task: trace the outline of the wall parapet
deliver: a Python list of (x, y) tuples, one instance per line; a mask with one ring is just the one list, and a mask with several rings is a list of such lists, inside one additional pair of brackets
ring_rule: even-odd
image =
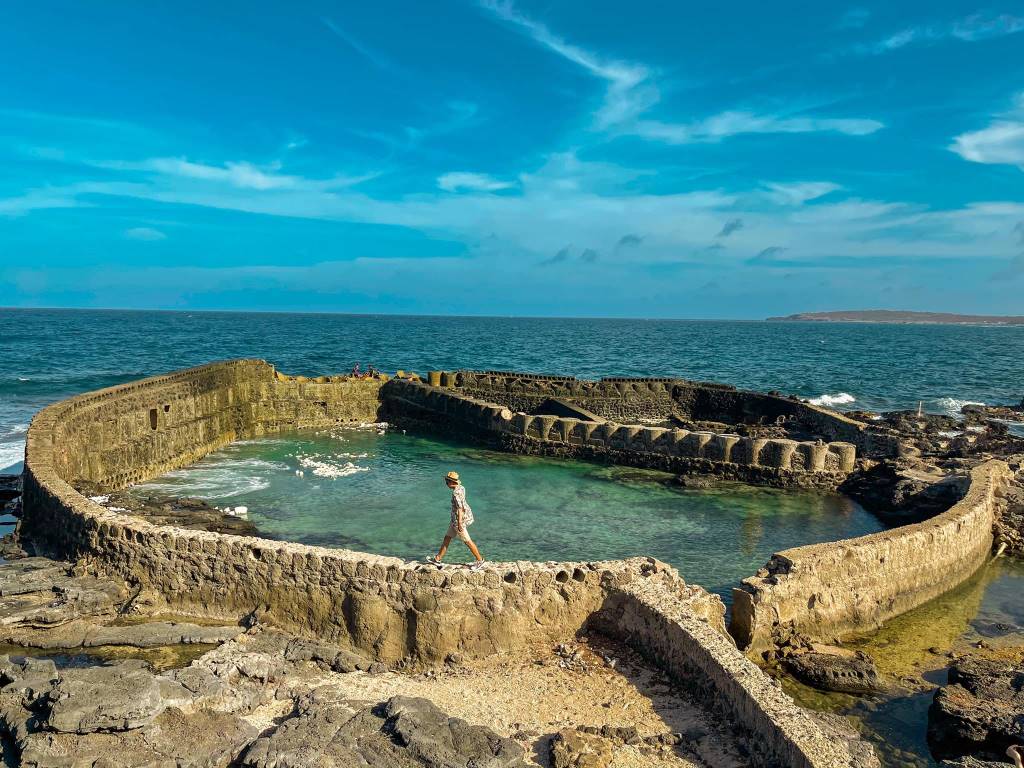
[(1003, 461), (991, 460), (970, 470), (967, 494), (947, 511), (926, 521), (856, 538), (794, 548), (774, 554), (765, 567), (733, 591), (733, 606), (730, 631), (741, 646), (754, 653), (769, 648), (779, 633), (791, 629), (822, 639), (878, 628), (887, 620), (936, 597), (968, 579), (990, 557), (993, 540), (993, 525), (1000, 498), (1013, 473)]
[(434, 387), (418, 382), (396, 380), (388, 384), (382, 392), (388, 412), (400, 416), (403, 409), (431, 414), (435, 420), (460, 423), (472, 431), (517, 452), (596, 458), (632, 465), (684, 472), (694, 469), (713, 469), (714, 465), (734, 465), (741, 471), (747, 469), (760, 473), (749, 478), (786, 478), (792, 475), (820, 475), (828, 483), (836, 485), (855, 467), (856, 447), (849, 443), (760, 438), (658, 427), (513, 412), (499, 404), (467, 396), (459, 389)]

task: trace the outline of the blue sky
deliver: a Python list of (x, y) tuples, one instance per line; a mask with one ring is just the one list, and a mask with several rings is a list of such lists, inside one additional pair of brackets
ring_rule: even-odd
[(746, 318), (807, 310), (886, 308), (1024, 314), (1024, 2), (732, 3), (466, 1), (345, 3), (39, 2), (9, 6), (0, 36), (0, 281), (2, 305), (590, 316)]

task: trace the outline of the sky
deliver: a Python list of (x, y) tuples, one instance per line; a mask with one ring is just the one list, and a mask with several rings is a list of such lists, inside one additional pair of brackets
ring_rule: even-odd
[(102, 3), (40, 1), (7, 5), (0, 39), (0, 305), (613, 317), (756, 318), (790, 312), (880, 308), (1024, 315), (1024, 1), (852, 3), (470, 0), (276, 3), (108, 0)]

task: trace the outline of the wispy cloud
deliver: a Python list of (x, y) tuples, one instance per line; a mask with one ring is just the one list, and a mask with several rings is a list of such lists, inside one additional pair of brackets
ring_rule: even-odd
[(671, 144), (684, 144), (719, 141), (728, 137), (744, 134), (834, 132), (855, 136), (871, 134), (883, 128), (884, 124), (874, 119), (817, 117), (807, 115), (789, 116), (738, 110), (725, 112), (687, 124), (641, 118), (661, 101), (655, 70), (646, 65), (606, 57), (569, 42), (553, 32), (545, 25), (519, 12), (510, 0), (480, 0), (480, 5), (498, 18), (516, 26), (538, 44), (578, 66), (606, 83), (603, 101), (594, 116), (596, 128)]
[(669, 144), (708, 143), (743, 134), (758, 134), (835, 132), (853, 136), (869, 135), (885, 127), (883, 122), (872, 119), (850, 118), (827, 118), (807, 116), (787, 116), (760, 114), (745, 111), (727, 111), (693, 123), (669, 123), (652, 120), (639, 120), (634, 129), (636, 134), (646, 138), (659, 140)]
[(721, 230), (717, 233), (716, 238), (726, 238), (743, 228), (743, 220), (739, 218), (733, 218), (728, 221), (722, 226)]
[(332, 32), (353, 50), (379, 68), (384, 70), (393, 69), (395, 65), (389, 58), (373, 48), (362, 43), (350, 34), (335, 21), (323, 16), (322, 21)]
[(587, 264), (592, 264), (597, 262), (600, 257), (599, 251), (589, 248), (588, 248), (583, 250), (580, 256), (581, 261)]
[(975, 131), (963, 133), (955, 137), (949, 149), (968, 161), (987, 164), (1001, 164), (1014, 165), (1024, 170), (1024, 91), (1015, 97), (1013, 109), (997, 116), (985, 128)]
[(281, 167), (279, 163), (260, 166), (245, 161), (237, 162), (229, 161), (221, 165), (212, 165), (191, 161), (183, 157), (158, 157), (138, 161), (86, 162), (91, 165), (111, 170), (149, 172), (162, 175), (218, 183), (238, 188), (263, 191), (293, 189), (319, 189), (326, 190), (350, 187), (376, 177), (375, 173), (356, 176), (336, 176), (324, 179), (313, 179), (279, 172)]
[(642, 236), (630, 233), (622, 236), (616, 244), (616, 248), (635, 247), (641, 245), (644, 239)]
[(437, 184), (440, 189), (450, 192), (464, 191), (485, 192), (493, 192), (508, 189), (515, 185), (511, 182), (500, 180), (485, 174), (466, 172), (449, 172), (438, 177)]
[(763, 185), (769, 198), (774, 202), (781, 205), (800, 205), (828, 194), (843, 189), (840, 185), (830, 182), (818, 181), (810, 182), (791, 182), (787, 183), (767, 182)]
[(0, 198), (0, 216), (16, 217), (25, 215), (33, 211), (50, 209), (79, 207), (86, 205), (79, 197), (79, 190), (75, 185), (65, 187), (33, 189), (18, 195), (6, 198)]
[(763, 249), (753, 257), (747, 260), (747, 263), (751, 265), (764, 265), (773, 263), (779, 255), (787, 251), (787, 248), (778, 246), (770, 246)]
[(149, 227), (137, 227), (128, 229), (123, 232), (123, 237), (132, 240), (150, 242), (160, 241), (166, 239), (166, 234), (159, 230)]
[(940, 24), (933, 24), (908, 27), (886, 37), (872, 44), (856, 46), (855, 52), (863, 54), (881, 54), (919, 44), (932, 44), (948, 40), (958, 40), (964, 42), (976, 42), (1011, 35), (1024, 31), (1024, 16), (1004, 13), (995, 15), (978, 13)]
[(563, 263), (569, 260), (570, 252), (570, 246), (565, 246), (559, 250), (551, 257), (540, 262), (539, 266), (551, 266)]
[(556, 54), (581, 67), (607, 84), (604, 100), (596, 115), (598, 125), (605, 128), (628, 121), (659, 101), (661, 95), (651, 81), (652, 71), (644, 65), (606, 58), (569, 42), (554, 33), (545, 25), (526, 16), (518, 11), (510, 0), (481, 0), (480, 5), (500, 19), (516, 26), (536, 42)]

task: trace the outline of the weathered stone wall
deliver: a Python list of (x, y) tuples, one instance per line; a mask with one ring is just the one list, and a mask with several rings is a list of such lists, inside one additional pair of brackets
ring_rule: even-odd
[(233, 440), (283, 429), (330, 426), (356, 421), (375, 421), (379, 405), (380, 380), (350, 380), (344, 377), (312, 379), (283, 376), (262, 360), (240, 360), (209, 365), (134, 382), (64, 401), (62, 417), (54, 423), (52, 449), (56, 470), (72, 485), (112, 491), (193, 462)]
[[(436, 661), (453, 652), (476, 655), (514, 648), (529, 638), (564, 638), (580, 628), (603, 601), (610, 585), (671, 571), (646, 559), (608, 563), (506, 564), (477, 573), (443, 572), (397, 558), (159, 526), (103, 508), (81, 494), (75, 485), (98, 491), (112, 490), (189, 463), (236, 438), (295, 427), (318, 427), (377, 418), (380, 381), (337, 379), (310, 380), (281, 376), (263, 361), (233, 361), (157, 377), (73, 398), (45, 409), (32, 420), (26, 450), (24, 535), (60, 556), (85, 559), (140, 586), (171, 609), (233, 620), (254, 612), (279, 626), (353, 647), (387, 662), (410, 656)], [(696, 613), (713, 618), (724, 633), (721, 601), (705, 593), (692, 601)]]
[(847, 633), (877, 628), (885, 621), (942, 594), (970, 577), (991, 556), (994, 520), (1001, 495), (1013, 476), (1005, 462), (992, 460), (970, 471), (970, 487), (963, 499), (947, 511), (923, 522), (853, 539), (794, 548), (775, 554), (764, 568), (733, 591), (731, 631), (741, 645), (755, 652), (770, 647), (775, 634), (791, 628), (817, 638), (834, 638)]
[(689, 611), (679, 597), (654, 580), (623, 585), (613, 590), (599, 615), (599, 628), (631, 645), (677, 679), (704, 689), (707, 700), (716, 702), (722, 716), (734, 722), (738, 733), (746, 736), (747, 745), (758, 764), (813, 768), (841, 768), (878, 766), (870, 747), (853, 738), (827, 733), (812, 715), (799, 707), (753, 663), (737, 652), (731, 642)]
[(902, 449), (897, 435), (828, 410), (790, 397), (738, 389), (730, 385), (665, 378), (606, 378), (599, 381), (587, 381), (574, 378), (491, 371), (485, 372), (458, 371), (454, 373), (440, 373), (438, 380), (443, 387), (455, 387), (470, 397), (502, 405), (513, 411), (532, 412), (549, 398), (559, 398), (575, 403), (607, 420), (628, 424), (661, 422), (675, 416), (687, 419), (738, 424), (770, 424), (782, 419), (828, 442), (848, 442), (856, 446), (859, 455), (877, 458), (899, 456)]
[[(696, 676), (720, 711), (750, 735), (757, 764), (821, 768), (877, 765), (855, 757), (794, 705), (762, 672), (745, 661), (724, 634), (722, 601), (699, 588), (685, 586), (672, 569), (646, 557), (605, 563), (501, 563), (476, 572), (442, 571), (397, 559), (348, 551), (154, 525), (94, 504), (73, 486), (110, 490), (183, 465), (238, 437), (291, 428), (376, 418), (379, 382), (283, 377), (262, 361), (233, 361), (162, 376), (76, 397), (44, 409), (33, 419), (26, 445), (23, 534), (55, 553), (125, 578), (168, 608), (227, 620), (252, 615), (278, 626), (356, 649), (385, 662), (408, 657), (437, 662), (454, 652), (479, 655), (514, 649), (527, 641), (564, 639), (591, 622), (657, 659), (684, 682)], [(444, 405), (465, 420), (484, 417), (479, 405), (455, 398)], [(488, 418), (504, 418), (498, 406), (486, 406)]]
[(852, 444), (803, 442), (631, 425), (510, 412), (509, 408), (465, 396), (463, 388), (447, 389), (410, 381), (395, 380), (382, 389), (386, 418), (400, 422), (404, 419), (429, 423), (434, 430), (448, 430), (519, 453), (594, 459), (679, 473), (698, 471), (767, 485), (835, 488), (854, 467), (856, 451)]

